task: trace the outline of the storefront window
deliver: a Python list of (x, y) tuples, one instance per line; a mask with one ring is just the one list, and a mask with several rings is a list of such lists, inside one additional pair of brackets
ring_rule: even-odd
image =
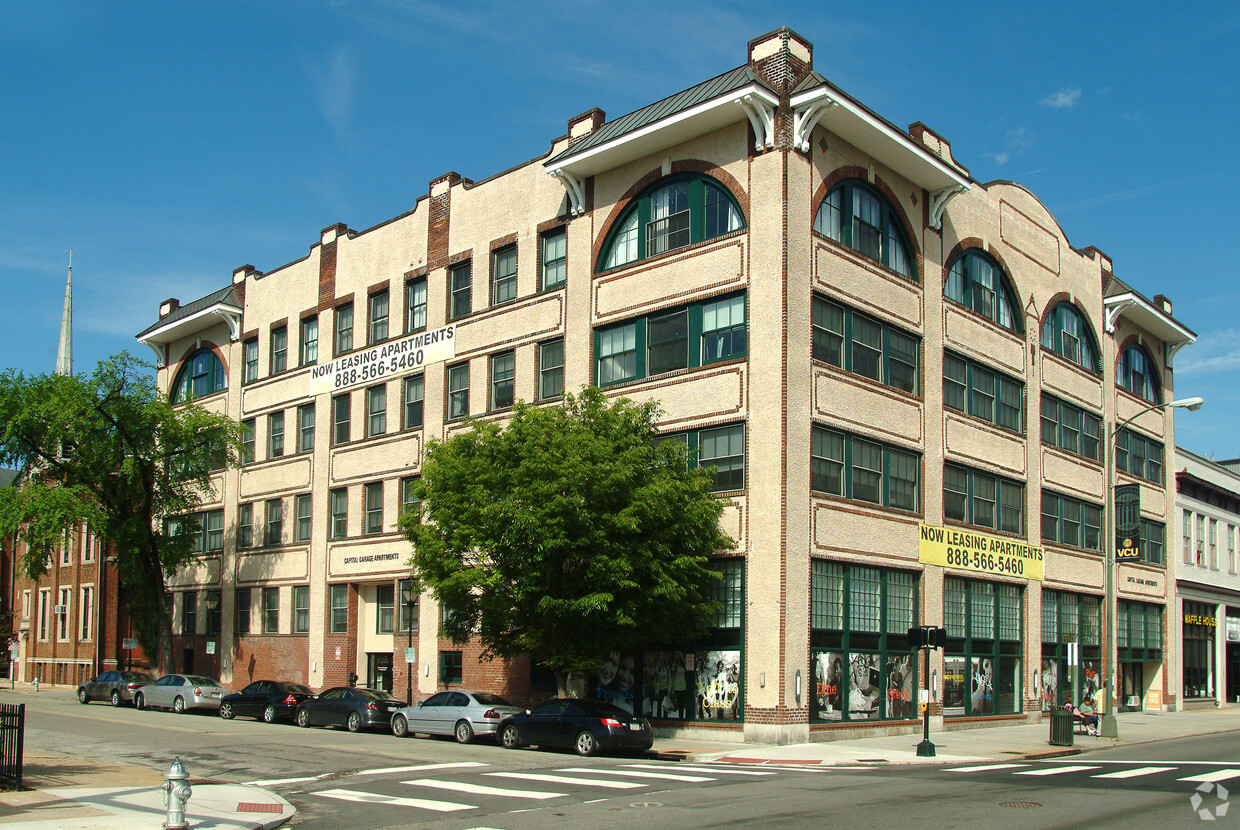
[(944, 585), (944, 599), (948, 637), (944, 660), (943, 704), (945, 717), (978, 716), (1016, 713), (1024, 708), (1017, 691), (1021, 688), (1021, 644), (1022, 594), (1017, 586), (947, 576)]
[(1068, 662), (1069, 643), (1078, 643), (1080, 664), (1075, 673), (1077, 688), (1076, 701), (1089, 700), (1102, 682), (1100, 655), (1100, 601), (1098, 597), (1044, 589), (1042, 593), (1042, 654), (1039, 685), (1042, 710), (1046, 711), (1062, 705), (1072, 699), (1072, 672)]
[(815, 560), (811, 564), (811, 629), (813, 660), (810, 694), (811, 719), (820, 722), (908, 719), (917, 716), (914, 703), (917, 680), (916, 650), (909, 647), (907, 633), (917, 620), (917, 577), (914, 573)]
[(1183, 668), (1184, 698), (1189, 699), (1213, 698), (1216, 694), (1214, 649), (1217, 627), (1216, 610), (1215, 606), (1197, 602), (1183, 601)]

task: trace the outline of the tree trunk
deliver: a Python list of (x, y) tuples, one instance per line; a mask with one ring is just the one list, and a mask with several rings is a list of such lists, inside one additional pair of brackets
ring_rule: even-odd
[(561, 669), (553, 669), (556, 682), (557, 694), (556, 696), (560, 698), (568, 698), (569, 696), (567, 683), (568, 679), (568, 675)]

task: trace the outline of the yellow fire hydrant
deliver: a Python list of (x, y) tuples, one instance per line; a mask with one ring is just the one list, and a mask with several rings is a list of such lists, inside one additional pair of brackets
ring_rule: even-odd
[(187, 830), (188, 825), (185, 819), (186, 805), (192, 793), (188, 775), (178, 756), (171, 765), (165, 777), (165, 781), (161, 788), (164, 794), (164, 802), (167, 810), (166, 819), (163, 826), (166, 830)]

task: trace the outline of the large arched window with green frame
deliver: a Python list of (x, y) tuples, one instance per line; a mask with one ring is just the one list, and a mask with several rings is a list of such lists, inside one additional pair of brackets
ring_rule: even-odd
[(1061, 302), (1052, 309), (1043, 326), (1041, 337), (1042, 347), (1093, 373), (1100, 374), (1099, 351), (1091, 328), (1082, 313), (1071, 302)]
[(912, 281), (918, 281), (914, 257), (898, 214), (882, 195), (867, 183), (856, 179), (846, 179), (838, 184), (829, 192), (817, 211), (813, 226), (815, 231), (879, 263)]
[(1116, 383), (1136, 395), (1151, 403), (1156, 404), (1161, 402), (1161, 393), (1159, 380), (1154, 367), (1154, 363), (1147, 351), (1139, 345), (1131, 344), (1123, 350), (1117, 368)]
[(184, 363), (177, 375), (171, 388), (170, 401), (175, 404), (202, 397), (227, 388), (227, 375), (223, 365), (218, 356), (209, 349), (200, 349), (194, 353)]
[(1021, 329), (1015, 292), (1005, 272), (993, 258), (976, 248), (968, 248), (951, 265), (944, 287), (945, 297), (996, 323), (1009, 331), (1019, 333)]
[(739, 206), (725, 186), (705, 175), (684, 174), (663, 179), (634, 199), (614, 225), (603, 247), (598, 270), (608, 270), (695, 243), (711, 239), (745, 227), (745, 220)]

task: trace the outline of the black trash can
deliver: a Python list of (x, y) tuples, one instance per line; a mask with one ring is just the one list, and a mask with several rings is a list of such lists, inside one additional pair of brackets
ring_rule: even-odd
[(1053, 746), (1070, 747), (1074, 745), (1074, 718), (1071, 712), (1061, 709), (1053, 709), (1050, 713), (1050, 728), (1049, 743)]

